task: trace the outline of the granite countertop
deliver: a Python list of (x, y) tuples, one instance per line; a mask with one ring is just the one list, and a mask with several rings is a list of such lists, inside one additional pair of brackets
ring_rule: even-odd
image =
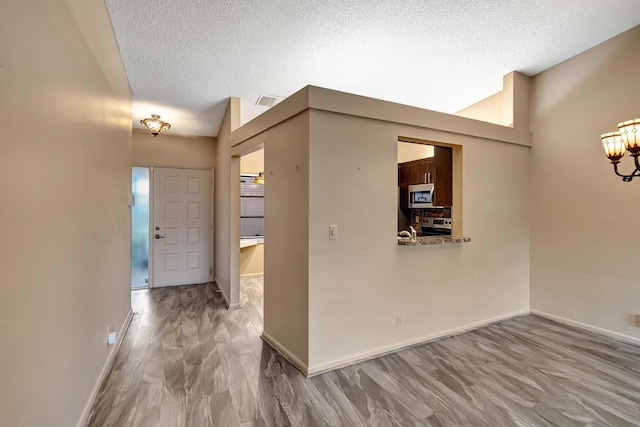
[(416, 237), (415, 239), (409, 238), (398, 238), (398, 245), (407, 246), (412, 246), (435, 245), (455, 243), (470, 242), (472, 238), (461, 236), (452, 235), (450, 236), (426, 236)]

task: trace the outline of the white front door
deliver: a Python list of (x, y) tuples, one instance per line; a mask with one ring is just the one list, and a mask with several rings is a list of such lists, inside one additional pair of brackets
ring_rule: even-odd
[(153, 223), (151, 227), (153, 246), (153, 286), (157, 287), (201, 283), (209, 282), (211, 261), (210, 252), (211, 226), (211, 172), (202, 170), (155, 168), (153, 172)]

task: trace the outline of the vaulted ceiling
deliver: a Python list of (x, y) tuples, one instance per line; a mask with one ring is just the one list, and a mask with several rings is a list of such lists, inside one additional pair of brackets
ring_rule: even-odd
[(268, 108), (255, 104), (260, 96), (274, 96), (281, 99), (310, 84), (444, 112), (453, 113), (502, 89), (502, 75), (514, 70), (533, 75), (639, 24), (640, 10), (638, 0), (445, 0), (297, 0), (105, 0), (133, 94), (133, 126), (140, 127), (139, 120), (155, 112), (172, 124), (171, 133), (216, 136), (228, 97), (241, 97), (243, 124)]

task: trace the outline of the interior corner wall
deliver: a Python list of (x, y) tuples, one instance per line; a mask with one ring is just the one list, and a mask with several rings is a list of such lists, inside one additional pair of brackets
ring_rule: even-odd
[(0, 114), (3, 124), (0, 130), (0, 179), (2, 238), (0, 244), (0, 361), (0, 381), (2, 392), (0, 403), (0, 424), (8, 426), (73, 426), (79, 421), (113, 347), (107, 347), (107, 328), (118, 332), (127, 319), (130, 308), (130, 212), (127, 202), (131, 187), (131, 94), (104, 2), (100, 0), (83, 1), (35, 0), (27, 2), (2, 2), (0, 9), (0, 100)]
[(231, 157), (231, 133), (239, 123), (239, 98), (230, 98), (227, 108), (218, 133), (215, 152), (214, 195), (214, 277), (231, 309), (239, 307), (239, 247), (239, 200), (240, 196), (239, 183), (240, 174), (239, 170), (240, 162), (239, 157)]
[[(640, 239), (637, 223), (640, 206), (640, 181), (622, 182), (605, 156), (599, 135), (617, 129), (617, 122), (640, 117), (640, 110), (637, 95), (640, 91), (640, 27), (636, 27), (535, 76), (533, 80), (531, 112), (533, 140), (531, 175), (532, 183), (531, 206), (531, 308), (563, 320), (568, 320), (640, 343), (640, 328), (634, 325), (634, 315), (640, 314), (640, 283), (638, 277), (637, 246)], [(619, 169), (630, 172), (633, 160), (625, 156)]]
[(164, 134), (154, 137), (147, 130), (133, 128), (132, 155), (132, 165), (137, 166), (150, 166), (172, 168), (196, 169), (211, 170), (215, 165), (215, 149), (216, 137), (192, 136), (169, 134)]
[[(315, 110), (311, 110), (310, 124), (309, 209), (309, 374), (317, 373), (400, 348), (516, 315), (529, 312), (529, 173), (530, 147), (382, 121)], [(463, 231), (472, 238), (470, 243), (426, 246), (399, 246), (396, 239), (397, 215), (397, 140), (399, 135), (423, 140), (462, 145), (463, 154)], [(338, 225), (337, 240), (329, 240), (329, 225)], [(269, 280), (269, 271), (265, 269), (265, 279)]]

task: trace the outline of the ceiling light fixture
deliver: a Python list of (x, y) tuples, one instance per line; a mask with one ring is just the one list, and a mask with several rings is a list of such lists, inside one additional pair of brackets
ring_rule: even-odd
[(255, 178), (253, 182), (255, 184), (264, 184), (264, 172), (260, 172)]
[(152, 114), (150, 119), (149, 117), (139, 121), (148, 131), (152, 133), (154, 137), (162, 133), (171, 128), (170, 124), (161, 120), (160, 119), (160, 115)]
[[(635, 177), (640, 176), (640, 163), (639, 159), (640, 153), (640, 119), (635, 119), (618, 123), (619, 131), (602, 134), (601, 138), (606, 155), (614, 166), (614, 172), (621, 177), (623, 182), (629, 182)], [(618, 172), (618, 165), (625, 153), (625, 149), (630, 152), (630, 154), (634, 159), (635, 169), (630, 175), (625, 175)]]

